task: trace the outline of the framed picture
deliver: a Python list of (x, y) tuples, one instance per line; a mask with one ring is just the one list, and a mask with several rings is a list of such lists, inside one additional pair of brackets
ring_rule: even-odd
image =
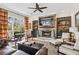
[(65, 17), (57, 18), (57, 38), (61, 38), (63, 32), (69, 32), (69, 28), (71, 25), (71, 17), (69, 16), (70, 17)]
[(78, 32), (79, 30), (79, 12), (77, 12), (75, 16), (75, 26), (78, 27)]
[(38, 20), (34, 20), (32, 23), (32, 29), (37, 30), (38, 30)]

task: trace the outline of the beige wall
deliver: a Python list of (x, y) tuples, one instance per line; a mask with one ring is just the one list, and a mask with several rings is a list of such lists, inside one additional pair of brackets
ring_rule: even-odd
[(79, 10), (78, 8), (74, 8), (70, 10), (65, 10), (58, 13), (57, 12), (57, 17), (60, 17), (71, 16), (71, 26), (75, 26), (75, 15)]
[[(72, 9), (68, 9), (57, 12), (53, 12), (48, 14), (49, 15), (56, 13), (57, 17), (60, 17), (71, 16), (71, 20), (72, 18), (71, 22), (71, 26), (75, 26), (75, 14), (79, 11), (79, 7), (76, 6), (76, 7)], [(38, 16), (36, 15), (34, 16), (29, 16), (29, 20), (30, 24), (33, 20), (38, 20)], [(5, 7), (6, 6), (0, 5), (1, 8), (9, 9)], [(43, 16), (45, 16), (44, 14)], [(47, 14), (46, 15), (47, 17)]]
[(29, 16), (29, 23), (31, 23), (31, 29), (29, 29), (31, 32), (32, 28), (32, 21), (34, 20), (38, 20), (38, 17), (36, 16)]
[(61, 11), (56, 14), (57, 15), (56, 18), (62, 17), (71, 16), (71, 26), (75, 26), (75, 19), (74, 15), (73, 10), (63, 10), (65, 11)]
[[(78, 8), (74, 8), (70, 10), (71, 9), (69, 9), (57, 12), (56, 13), (56, 18), (62, 17), (71, 16), (71, 26), (75, 26), (75, 15), (79, 10)], [(38, 16), (32, 16), (34, 17), (29, 17), (30, 22), (32, 23), (33, 20), (38, 20)], [(44, 14), (44, 16), (45, 16), (45, 15)]]

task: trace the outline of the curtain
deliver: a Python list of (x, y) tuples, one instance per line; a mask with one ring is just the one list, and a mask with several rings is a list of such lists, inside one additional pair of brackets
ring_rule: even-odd
[(8, 37), (8, 31), (7, 33), (8, 25), (8, 11), (4, 9), (0, 8), (0, 38), (5, 39), (9, 38)]

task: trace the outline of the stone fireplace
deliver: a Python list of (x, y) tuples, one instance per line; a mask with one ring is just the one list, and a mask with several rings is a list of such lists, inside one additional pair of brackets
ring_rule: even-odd
[(54, 29), (50, 28), (41, 28), (39, 29), (39, 33), (38, 37), (43, 38), (48, 38), (46, 39), (50, 38), (54, 38), (55, 33), (54, 35)]
[(45, 30), (47, 31), (42, 31), (42, 37), (51, 37), (51, 31), (47, 30), (49, 31)]

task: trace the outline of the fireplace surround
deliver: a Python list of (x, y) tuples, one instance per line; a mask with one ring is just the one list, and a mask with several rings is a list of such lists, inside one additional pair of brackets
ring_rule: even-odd
[(51, 31), (47, 30), (49, 31), (45, 30), (47, 31), (42, 31), (42, 37), (51, 37)]
[(38, 34), (39, 34), (38, 37), (45, 38), (54, 38), (55, 32), (54, 30), (56, 29), (48, 28), (40, 28)]

